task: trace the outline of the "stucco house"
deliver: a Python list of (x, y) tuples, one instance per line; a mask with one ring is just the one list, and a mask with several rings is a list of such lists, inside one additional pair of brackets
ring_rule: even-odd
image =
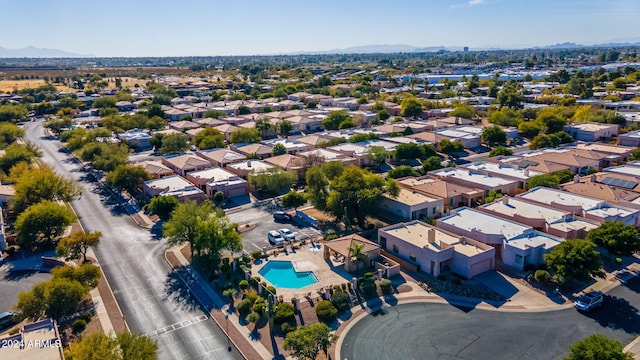
[(495, 249), (490, 246), (463, 236), (457, 235), (419, 221), (415, 220), (410, 222), (397, 224), (378, 229), (378, 244), (392, 256), (397, 258), (401, 265), (408, 265), (410, 271), (421, 271), (437, 277), (446, 267), (452, 272), (469, 279), (483, 272), (493, 269), (495, 265)]
[(444, 209), (444, 202), (442, 198), (434, 196), (429, 196), (419, 192), (405, 188), (401, 188), (397, 197), (393, 198), (385, 195), (380, 203), (380, 208), (384, 211), (388, 212), (405, 220), (413, 220), (425, 217), (432, 218), (440, 217)]

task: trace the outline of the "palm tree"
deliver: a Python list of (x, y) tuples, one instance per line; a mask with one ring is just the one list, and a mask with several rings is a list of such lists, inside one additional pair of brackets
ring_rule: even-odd
[(352, 246), (349, 249), (349, 255), (352, 259), (352, 261), (355, 257), (356, 267), (356, 273), (360, 272), (359, 271), (359, 262), (363, 259), (365, 255), (363, 251), (364, 247), (364, 243), (356, 243), (352, 242)]

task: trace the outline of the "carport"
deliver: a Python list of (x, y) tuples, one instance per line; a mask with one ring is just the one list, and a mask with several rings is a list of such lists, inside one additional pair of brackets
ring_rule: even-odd
[[(362, 244), (362, 261), (364, 264), (364, 268), (371, 267), (376, 259), (380, 256), (380, 246), (377, 244), (366, 239), (359, 235), (355, 234), (332, 240), (324, 243), (324, 259), (334, 262), (340, 262), (339, 259), (344, 259), (344, 269), (349, 272), (354, 272), (357, 268), (357, 260), (351, 256), (349, 249), (353, 248), (355, 244)], [(339, 254), (336, 258), (335, 254)]]

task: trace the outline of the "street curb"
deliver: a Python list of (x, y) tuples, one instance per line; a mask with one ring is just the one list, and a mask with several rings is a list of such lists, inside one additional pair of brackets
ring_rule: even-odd
[[(235, 348), (238, 352), (245, 360), (249, 358), (241, 351), (234, 338), (233, 338), (225, 331), (223, 327), (213, 315), (210, 313), (206, 315), (208, 315), (216, 324), (222, 332), (226, 334)], [(206, 308), (200, 299), (194, 295), (190, 287), (180, 273), (176, 273), (180, 278), (183, 283), (194, 297), (201, 304), (202, 308)], [(167, 257), (167, 252), (175, 252), (169, 249), (164, 251), (164, 256), (165, 260), (169, 265), (173, 271), (176, 271), (176, 267), (171, 263)]]

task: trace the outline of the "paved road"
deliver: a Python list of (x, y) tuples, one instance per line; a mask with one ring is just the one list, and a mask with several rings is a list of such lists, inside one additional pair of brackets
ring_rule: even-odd
[(237, 349), (228, 354), (226, 337), (212, 320), (202, 321), (203, 312), (179, 279), (172, 273), (163, 256), (166, 246), (162, 239), (139, 227), (115, 204), (108, 204), (110, 198), (87, 173), (81, 171), (78, 165), (63, 151), (59, 150), (60, 142), (45, 138), (41, 121), (25, 124), (26, 139), (37, 144), (43, 152), (43, 160), (54, 167), (62, 175), (79, 180), (82, 187), (82, 197), (72, 203), (86, 231), (102, 231), (103, 237), (96, 250), (99, 261), (120, 305), (131, 330), (137, 333), (155, 333), (161, 329), (168, 330), (157, 336), (160, 359), (241, 359)]
[(640, 279), (635, 279), (626, 286), (617, 287), (606, 296), (604, 307), (588, 314), (581, 314), (573, 309), (539, 313), (519, 313), (460, 308), (451, 305), (428, 303), (405, 304), (386, 309), (386, 314), (370, 315), (355, 325), (345, 336), (340, 355), (342, 359), (356, 360), (361, 359), (461, 359), (469, 360), (502, 359), (508, 360), (519, 359), (553, 360), (566, 357), (570, 344), (596, 333), (602, 333), (626, 344), (633, 340), (640, 331), (640, 318), (636, 306), (640, 306)]
[(12, 306), (16, 304), (18, 299), (18, 293), (21, 292), (29, 291), (33, 285), (52, 278), (50, 274), (46, 272), (28, 271), (9, 271), (3, 268), (0, 272), (0, 313), (11, 310)]

